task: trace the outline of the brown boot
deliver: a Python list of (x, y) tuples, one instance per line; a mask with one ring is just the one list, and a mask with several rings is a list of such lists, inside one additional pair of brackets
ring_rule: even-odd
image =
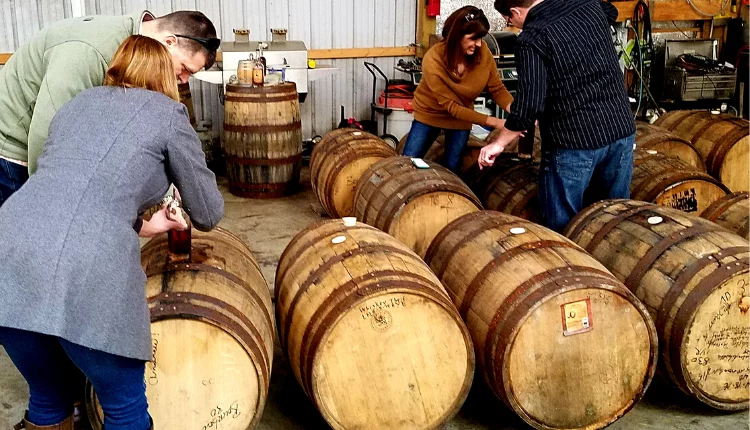
[(14, 430), (19, 430), (23, 429), (30, 430), (73, 430), (73, 416), (72, 414), (61, 422), (53, 425), (41, 426), (37, 426), (26, 419), (28, 412), (26, 412), (23, 420), (19, 423), (14, 426)]

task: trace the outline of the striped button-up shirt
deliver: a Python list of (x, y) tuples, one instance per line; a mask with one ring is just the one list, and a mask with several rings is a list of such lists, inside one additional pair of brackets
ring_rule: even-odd
[(602, 147), (635, 133), (635, 126), (627, 95), (622, 72), (619, 66), (607, 19), (599, 0), (544, 0), (529, 11), (522, 31), (518, 38), (515, 51), (519, 79), (516, 97), (505, 127), (514, 131), (528, 130), (538, 118), (544, 150), (548, 151), (556, 147), (572, 149), (593, 149)]

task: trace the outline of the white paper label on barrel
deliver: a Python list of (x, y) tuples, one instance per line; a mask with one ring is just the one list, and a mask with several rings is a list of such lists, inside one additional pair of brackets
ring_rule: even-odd
[(351, 133), (355, 136), (360, 136), (362, 133), (358, 131)]
[(516, 235), (522, 234), (526, 232), (526, 229), (522, 227), (515, 227), (510, 229), (510, 233)]
[(343, 236), (337, 236), (333, 238), (331, 242), (334, 244), (338, 244), (343, 243), (346, 239), (346, 237), (342, 235)]
[(356, 217), (343, 217), (342, 220), (344, 224), (344, 226), (348, 227), (352, 227), (356, 226), (356, 221), (357, 223)]
[(649, 217), (647, 221), (650, 225), (655, 225), (659, 224), (663, 222), (663, 218), (659, 216), (652, 216), (654, 217)]
[(646, 150), (647, 153), (652, 155), (657, 154), (658, 154), (658, 151), (652, 150)]

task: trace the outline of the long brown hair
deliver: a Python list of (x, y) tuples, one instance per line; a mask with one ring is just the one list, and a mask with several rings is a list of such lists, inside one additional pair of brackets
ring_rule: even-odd
[(482, 10), (474, 6), (469, 5), (461, 8), (452, 13), (445, 22), (442, 33), (446, 46), (446, 60), (449, 71), (455, 71), (460, 63), (465, 62), (468, 67), (478, 64), (481, 60), (481, 50), (476, 50), (473, 55), (467, 56), (461, 48), (461, 44), (462, 40), (465, 35), (473, 35), (474, 40), (484, 37), (489, 31), (490, 27), (489, 22)]
[(114, 55), (109, 68), (106, 73), (104, 81), (104, 86), (116, 86), (128, 88), (140, 88), (162, 93), (176, 101), (180, 101), (177, 82), (171, 55), (165, 46), (158, 41), (147, 36), (133, 35), (124, 40)]

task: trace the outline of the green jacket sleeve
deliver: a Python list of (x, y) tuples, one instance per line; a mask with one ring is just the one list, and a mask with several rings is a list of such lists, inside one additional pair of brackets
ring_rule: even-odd
[(43, 151), (48, 135), (49, 127), (53, 117), (62, 106), (82, 91), (102, 84), (108, 63), (96, 49), (86, 43), (75, 41), (70, 41), (56, 46), (46, 51), (44, 56), (45, 74), (40, 86), (29, 129), (28, 151), (29, 173), (35, 173), (37, 160)]

